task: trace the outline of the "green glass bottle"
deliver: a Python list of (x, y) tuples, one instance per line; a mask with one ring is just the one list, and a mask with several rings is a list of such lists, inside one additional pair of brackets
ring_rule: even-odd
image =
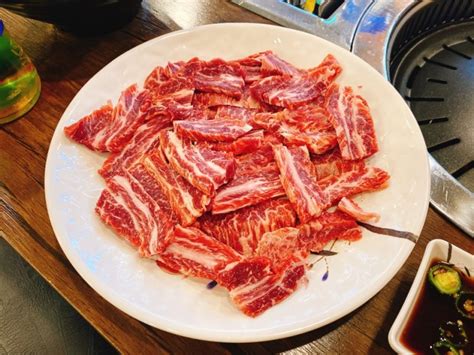
[(40, 80), (35, 67), (23, 51), (9, 36), (4, 27), (2, 20), (0, 20), (0, 125), (9, 122), (23, 115), (31, 109), (39, 98), (40, 90)]

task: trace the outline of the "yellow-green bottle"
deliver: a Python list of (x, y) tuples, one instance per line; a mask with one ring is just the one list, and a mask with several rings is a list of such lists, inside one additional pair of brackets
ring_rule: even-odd
[(35, 67), (23, 51), (9, 36), (5, 30), (2, 20), (0, 20), (0, 124), (9, 122), (23, 115), (31, 109), (39, 98), (40, 90), (40, 80)]

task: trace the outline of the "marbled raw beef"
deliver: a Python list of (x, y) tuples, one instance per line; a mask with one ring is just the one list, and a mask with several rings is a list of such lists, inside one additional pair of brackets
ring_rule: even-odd
[(240, 253), (247, 256), (252, 255), (257, 247), (260, 237), (265, 233), (281, 228), (294, 226), (296, 222), (296, 215), (290, 203), (287, 199), (272, 199), (253, 206), (240, 209), (236, 211), (225, 214), (217, 215), (206, 214), (199, 218), (198, 222), (198, 226), (204, 231), (215, 238), (230, 246)]

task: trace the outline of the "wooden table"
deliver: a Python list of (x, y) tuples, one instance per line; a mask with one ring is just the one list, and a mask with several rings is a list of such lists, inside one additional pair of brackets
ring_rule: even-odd
[(474, 246), (471, 239), (430, 208), (421, 237), (408, 260), (392, 281), (370, 301), (345, 317), (323, 328), (295, 337), (270, 342), (247, 344), (222, 344), (194, 340), (170, 334), (144, 324), (130, 317), (107, 302), (85, 283), (72, 267), (60, 248), (49, 222), (44, 195), (44, 170), (48, 146), (59, 118), (79, 89), (100, 69), (113, 59), (138, 44), (171, 31), (203, 24), (223, 22), (270, 22), (227, 1), (212, 0), (146, 1), (135, 19), (123, 29), (106, 35), (89, 38), (80, 38), (59, 31), (54, 26), (20, 17), (0, 9), (0, 16), (11, 34), (30, 56), (38, 68), (42, 81), (42, 94), (35, 108), (21, 119), (0, 127), (0, 234), (67, 300), (106, 338), (122, 353), (273, 353), (277, 352), (300, 353), (390, 353), (387, 334), (406, 296), (428, 241), (435, 238), (443, 238), (473, 253)]

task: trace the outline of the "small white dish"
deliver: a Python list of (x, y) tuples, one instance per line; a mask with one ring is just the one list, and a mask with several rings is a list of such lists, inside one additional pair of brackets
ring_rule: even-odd
[(426, 279), (427, 272), (433, 259), (439, 259), (453, 264), (457, 266), (462, 265), (468, 267), (471, 272), (474, 265), (474, 260), (473, 255), (454, 245), (444, 240), (439, 239), (435, 239), (429, 242), (425, 250), (424, 255), (410, 290), (402, 307), (389, 332), (388, 339), (393, 350), (399, 354), (410, 354), (414, 353), (401, 342), (402, 333), (410, 317)]

